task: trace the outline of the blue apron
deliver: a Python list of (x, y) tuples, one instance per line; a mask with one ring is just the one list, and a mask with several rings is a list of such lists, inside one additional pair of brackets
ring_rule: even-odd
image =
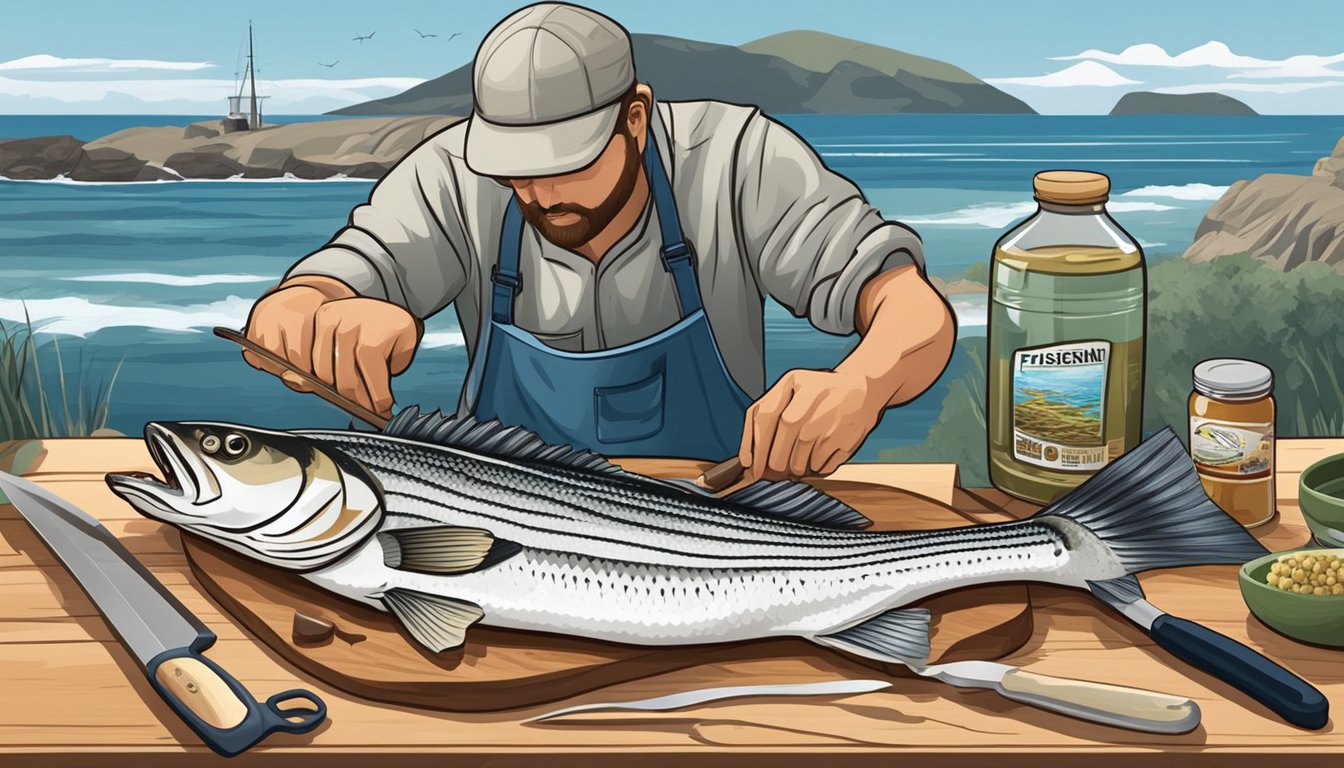
[(568, 444), (608, 455), (680, 457), (719, 460), (738, 452), (746, 410), (753, 400), (734, 381), (724, 365), (702, 305), (692, 252), (683, 240), (675, 200), (655, 142), (650, 136), (643, 156), (660, 224), (663, 266), (672, 274), (681, 314), (680, 322), (641, 341), (595, 352), (570, 352), (553, 349), (514, 325), (514, 303), (520, 283), (519, 262), (524, 221), (515, 196), (505, 214), (497, 266), (492, 278), (489, 321), (484, 324), (464, 390), (462, 409), (481, 419), (497, 419), (504, 424), (524, 426), (553, 444)]

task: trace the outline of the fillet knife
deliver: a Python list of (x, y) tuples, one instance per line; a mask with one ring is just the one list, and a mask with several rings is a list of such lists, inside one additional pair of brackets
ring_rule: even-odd
[(208, 629), (150, 574), (103, 525), (82, 510), (28, 480), (0, 471), (0, 489), (69, 571), (129, 651), (135, 656), (156, 691), (212, 750), (225, 757), (239, 754), (274, 732), (305, 733), (317, 727), (326, 717), (326, 706), (318, 696), (308, 690), (294, 689), (275, 694), (264, 702), (256, 701), (241, 683), (202, 653), (216, 641), (216, 635)]
[[(937, 679), (955, 686), (990, 689), (1011, 700), (1090, 721), (1146, 732), (1174, 734), (1190, 731), (1200, 723), (1201, 713), (1197, 704), (1186, 698), (1134, 688), (1038, 674), (1000, 663), (983, 661), (961, 661), (932, 665), (907, 664), (916, 674)], [(847, 695), (886, 689), (893, 685), (890, 681), (859, 679), (797, 684), (740, 686), (702, 689), (635, 701), (592, 703), (563, 708), (527, 719), (525, 723), (542, 721), (582, 712), (619, 710), (660, 711), (679, 709), (717, 700), (749, 696)]]
[(1288, 723), (1302, 728), (1317, 729), (1324, 727), (1329, 719), (1329, 703), (1320, 691), (1294, 674), (1246, 645), (1194, 622), (1167, 614), (1147, 601), (1137, 577), (1129, 575), (1109, 580), (1087, 582), (1093, 595), (1145, 630), (1160, 646), (1191, 665), (1230, 684), (1265, 705)]

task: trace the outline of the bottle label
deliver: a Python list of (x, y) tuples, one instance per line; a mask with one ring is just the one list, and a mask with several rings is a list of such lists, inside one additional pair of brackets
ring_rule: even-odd
[(1074, 342), (1015, 350), (1013, 355), (1012, 386), (1013, 399), (1014, 457), (1026, 463), (1063, 471), (1096, 471), (1108, 463), (1108, 448), (1102, 438), (1108, 368), (1111, 356), (1111, 342), (1099, 340)]
[(1269, 475), (1273, 468), (1273, 449), (1274, 427), (1273, 423), (1250, 423), (1190, 417), (1190, 445), (1192, 458), (1201, 469), (1208, 469), (1219, 473), (1247, 477)]

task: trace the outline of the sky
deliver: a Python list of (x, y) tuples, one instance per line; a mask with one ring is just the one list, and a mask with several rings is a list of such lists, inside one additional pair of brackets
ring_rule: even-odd
[[(1104, 114), (1127, 91), (1193, 92), (1215, 90), (1240, 99), (1262, 113), (1315, 114), (1344, 112), (1344, 38), (1339, 32), (1344, 0), (1223, 0), (1151, 0), (1070, 2), (961, 0), (850, 0), (747, 2), (741, 0), (591, 1), (586, 4), (616, 19), (628, 29), (734, 45), (793, 29), (814, 29), (949, 62), (1022, 99), (1041, 113)], [(0, 114), (214, 114), (223, 109), (244, 55), (248, 20), (255, 26), (259, 92), (270, 95), (269, 114), (313, 114), (396, 93), (468, 63), (489, 28), (525, 3), (491, 0), (416, 2), (405, 0), (231, 0), (217, 3), (188, 0), (43, 0), (0, 0)]]

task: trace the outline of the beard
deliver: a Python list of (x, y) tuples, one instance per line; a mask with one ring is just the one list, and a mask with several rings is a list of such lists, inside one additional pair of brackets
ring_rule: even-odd
[[(611, 193), (595, 209), (571, 203), (558, 203), (546, 208), (535, 202), (519, 202), (521, 213), (525, 221), (538, 230), (547, 240), (560, 247), (571, 250), (585, 245), (610, 224), (628, 201), (635, 188), (642, 166), (642, 157), (633, 138), (624, 132), (626, 149), (621, 175)], [(579, 218), (572, 224), (558, 225), (549, 220), (545, 215), (563, 212), (575, 213)]]

